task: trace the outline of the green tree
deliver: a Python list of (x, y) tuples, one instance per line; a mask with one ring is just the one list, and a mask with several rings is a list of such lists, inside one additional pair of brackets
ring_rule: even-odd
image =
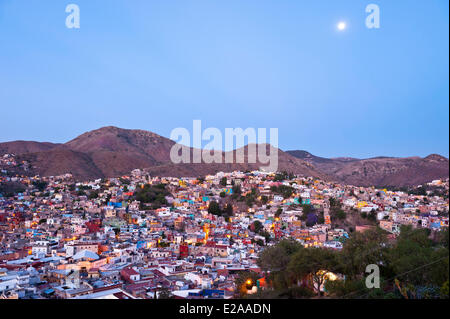
[(263, 227), (262, 223), (258, 220), (257, 220), (255, 221), (254, 221), (252, 225), (253, 225), (253, 229), (255, 233), (259, 233), (263, 228)]
[(441, 298), (448, 299), (449, 299), (449, 281), (446, 281), (442, 286), (440, 290), (441, 296)]
[(261, 201), (263, 204), (267, 204), (268, 201), (268, 197), (266, 195), (262, 195), (261, 197)]
[(48, 184), (47, 182), (43, 181), (34, 181), (33, 184), (38, 190), (40, 192), (44, 191), (46, 188)]
[(222, 213), (219, 205), (218, 202), (214, 201), (211, 201), (208, 207), (208, 212), (209, 214), (218, 215), (222, 215)]
[(367, 215), (367, 219), (373, 222), (376, 222), (376, 212), (373, 208), (372, 211)]
[(402, 226), (400, 234), (395, 244), (389, 252), (388, 257), (388, 264), (395, 276), (399, 276), (399, 280), (403, 285), (424, 286), (442, 286), (444, 282), (448, 280), (449, 260), (448, 248), (445, 247), (445, 243), (440, 243), (435, 247), (430, 237), (430, 230), (421, 228), (415, 230), (410, 226)]
[(162, 288), (158, 291), (157, 295), (157, 299), (174, 299), (174, 298), (171, 292), (168, 288)]
[(233, 194), (238, 194), (240, 195), (242, 193), (240, 185), (234, 185), (232, 188)]
[(144, 187), (137, 190), (134, 196), (136, 200), (142, 203), (150, 203), (154, 209), (159, 208), (164, 205), (167, 205), (167, 201), (165, 197), (171, 194), (165, 189), (165, 185), (163, 184), (154, 185), (146, 184)]
[(366, 265), (373, 264), (381, 265), (386, 263), (386, 258), (385, 254), (387, 249), (387, 241), (388, 243), (386, 232), (378, 228), (374, 229), (370, 229), (364, 232), (356, 232), (346, 241), (342, 250), (338, 258), (340, 268), (342, 272), (352, 279), (357, 279), (365, 275)]
[(225, 207), (224, 212), (223, 211), (224, 215), (226, 215), (228, 217), (233, 215), (233, 208), (231, 204), (227, 204)]
[(294, 275), (297, 280), (302, 280), (305, 278), (310, 277), (313, 283), (314, 289), (319, 296), (323, 295), (321, 289), (325, 283), (329, 272), (333, 272), (337, 270), (336, 252), (332, 250), (317, 248), (304, 248), (306, 249), (301, 249), (295, 253), (290, 261), (287, 270)]
[(88, 198), (90, 199), (94, 199), (98, 198), (99, 194), (98, 191), (91, 191), (89, 194)]
[(302, 207), (303, 215), (307, 215), (306, 216), (311, 212), (312, 212), (312, 208), (311, 205), (307, 204), (303, 204)]
[(274, 246), (270, 246), (264, 249), (260, 254), (257, 262), (263, 271), (270, 271), (270, 279), (274, 288), (281, 291), (289, 288), (293, 281), (293, 279), (286, 270), (292, 256), (301, 249), (304, 249), (301, 244), (293, 240), (284, 239)]
[(220, 183), (221, 186), (226, 186), (227, 184), (227, 178), (226, 177), (222, 177), (219, 183)]
[(336, 214), (336, 217), (341, 220), (345, 220), (347, 215), (345, 212), (346, 211), (341, 210), (338, 210)]
[(278, 217), (282, 214), (283, 210), (282, 208), (278, 208), (275, 214), (275, 217)]

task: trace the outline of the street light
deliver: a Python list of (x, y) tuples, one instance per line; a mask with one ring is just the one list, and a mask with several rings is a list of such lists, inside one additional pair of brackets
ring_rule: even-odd
[(251, 290), (253, 286), (253, 282), (252, 279), (248, 278), (250, 279), (247, 279), (245, 283), (246, 287), (247, 290)]

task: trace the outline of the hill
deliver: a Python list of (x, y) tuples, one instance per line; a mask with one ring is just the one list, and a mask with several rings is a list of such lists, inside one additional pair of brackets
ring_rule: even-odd
[(56, 144), (47, 142), (22, 141), (13, 141), (11, 142), (0, 143), (0, 154), (4, 154), (9, 153), (19, 155), (27, 153), (47, 151), (58, 146), (60, 144)]
[[(199, 176), (214, 173), (220, 171), (228, 171), (239, 170), (243, 171), (254, 170), (267, 165), (263, 163), (248, 163), (248, 146), (243, 148), (244, 158), (244, 163), (225, 163), (226, 152), (220, 152), (222, 163), (192, 163), (193, 149), (188, 147), (191, 157), (191, 163), (173, 164), (170, 158), (170, 151), (175, 142), (169, 139), (148, 131), (123, 129), (109, 126), (85, 133), (64, 144), (55, 145), (48, 149), (29, 152), (21, 152), (20, 160), (26, 160), (30, 162), (35, 173), (42, 175), (57, 175), (65, 173), (72, 173), (76, 179), (82, 180), (103, 177), (114, 177), (129, 174), (131, 170), (138, 168), (147, 169), (152, 175), (172, 176), (176, 177), (187, 176)], [(278, 170), (291, 172), (304, 176), (312, 176), (327, 179), (326, 175), (319, 171), (311, 164), (277, 149), (278, 157)], [(266, 148), (266, 155), (269, 151), (268, 145), (259, 145)], [(236, 159), (236, 149), (233, 153)], [(272, 153), (276, 150), (272, 148)]]
[[(242, 149), (229, 152), (220, 152), (221, 163), (192, 163), (194, 149), (187, 148), (190, 153), (191, 163), (173, 164), (170, 158), (170, 151), (176, 142), (149, 131), (125, 129), (109, 126), (87, 132), (64, 144), (60, 144), (20, 141), (0, 143), (0, 155), (7, 153), (17, 154), (19, 161), (26, 160), (32, 165), (31, 173), (48, 176), (70, 173), (78, 180), (85, 180), (103, 177), (115, 177), (129, 174), (134, 168), (146, 169), (153, 175), (180, 177), (185, 176), (197, 177), (222, 171), (246, 171), (259, 169), (267, 164), (259, 162), (249, 163), (248, 156), (249, 147), (255, 146), (255, 149), (265, 148), (265, 154), (278, 153), (278, 171), (284, 171), (302, 176), (309, 176), (349, 184), (364, 186), (410, 186), (449, 176), (449, 160), (435, 153), (424, 158), (416, 157), (401, 158), (383, 157), (360, 159), (347, 157), (335, 158), (318, 157), (302, 150), (284, 152), (266, 144), (246, 146)], [(232, 155), (235, 159), (239, 151), (244, 153), (243, 162), (226, 163), (225, 157)]]
[(416, 157), (399, 158), (391, 157), (377, 157), (366, 159), (344, 158), (321, 158), (304, 151), (288, 151), (288, 153), (306, 161), (313, 165), (326, 174), (331, 176), (337, 181), (348, 184), (360, 186), (412, 186), (431, 181), (431, 180), (449, 176), (449, 160), (435, 153), (424, 158)]

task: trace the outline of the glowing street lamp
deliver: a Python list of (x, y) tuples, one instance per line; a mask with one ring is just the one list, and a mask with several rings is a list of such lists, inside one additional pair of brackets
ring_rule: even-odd
[(245, 287), (247, 291), (247, 293), (252, 289), (253, 285), (253, 281), (249, 278), (250, 279), (247, 279), (245, 283)]

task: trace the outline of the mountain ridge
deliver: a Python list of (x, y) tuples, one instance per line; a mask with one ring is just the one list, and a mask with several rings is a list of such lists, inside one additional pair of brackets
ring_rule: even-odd
[[(151, 174), (178, 177), (188, 176), (192, 177), (214, 173), (218, 171), (247, 170), (257, 170), (263, 163), (247, 163), (248, 145), (243, 148), (245, 163), (225, 163), (224, 159), (227, 153), (239, 151), (219, 152), (223, 163), (187, 163), (173, 164), (170, 159), (170, 151), (176, 142), (150, 131), (135, 129), (124, 129), (113, 126), (108, 126), (83, 133), (65, 143), (58, 143), (27, 141), (16, 141), (0, 143), (0, 154), (13, 153), (19, 156), (19, 160), (26, 160), (31, 163), (34, 173), (44, 176), (72, 173), (78, 180), (106, 177), (114, 177), (126, 175), (135, 168), (147, 169)], [(410, 184), (422, 183), (437, 178), (448, 177), (448, 159), (438, 154), (431, 154), (424, 158), (416, 157), (399, 158), (382, 156), (366, 159), (360, 159), (349, 157), (328, 158), (316, 156), (304, 150), (283, 151), (266, 144), (259, 144), (256, 148), (265, 147), (266, 155), (269, 150), (278, 152), (278, 171), (285, 171), (304, 176), (310, 176), (326, 180), (364, 186), (383, 184), (383, 185), (404, 186)], [(194, 148), (187, 148), (192, 158)]]
[(306, 151), (287, 151), (287, 153), (305, 160), (314, 165), (320, 170), (326, 174), (330, 175), (342, 182), (359, 186), (411, 186), (421, 184), (435, 179), (449, 176), (449, 159), (438, 154), (431, 154), (423, 158), (418, 156), (404, 157), (393, 157), (381, 156), (364, 159), (358, 159), (352, 158), (343, 161), (339, 158), (323, 158), (317, 157)]
[[(176, 177), (205, 175), (219, 171), (246, 170), (255, 170), (265, 163), (248, 163), (247, 158), (248, 145), (243, 148), (245, 156), (244, 163), (226, 163), (225, 157), (228, 152), (220, 152), (221, 163), (192, 163), (193, 148), (188, 148), (191, 155), (191, 163), (179, 164), (172, 163), (170, 159), (170, 152), (175, 142), (150, 131), (140, 130), (124, 129), (113, 126), (109, 126), (86, 132), (63, 144), (55, 144), (50, 147), (45, 147), (37, 142), (40, 148), (33, 152), (20, 151), (19, 160), (25, 160), (31, 163), (34, 173), (41, 175), (57, 175), (65, 173), (70, 173), (79, 180), (103, 177), (114, 177), (129, 174), (134, 168), (144, 168), (156, 175), (163, 174)], [(305, 161), (296, 158), (277, 149), (280, 170), (290, 171), (300, 175), (329, 179), (330, 178)]]

